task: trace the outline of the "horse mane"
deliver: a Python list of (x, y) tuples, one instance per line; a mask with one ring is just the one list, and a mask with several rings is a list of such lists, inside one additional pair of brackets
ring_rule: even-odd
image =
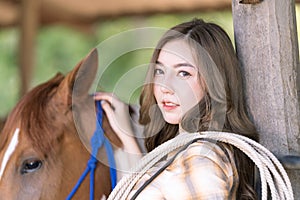
[[(4, 128), (3, 129), (3, 133), (9, 134), (12, 127), (16, 127), (16, 123), (20, 123), (19, 124), (21, 132), (26, 133), (26, 137), (32, 142), (32, 147), (41, 152), (45, 155), (51, 150), (52, 143), (56, 136), (52, 135), (59, 127), (55, 126), (54, 122), (55, 118), (54, 114), (51, 113), (49, 108), (47, 108), (49, 102), (55, 93), (57, 88), (64, 78), (64, 75), (58, 73), (57, 75), (48, 81), (36, 87), (24, 95), (22, 98), (13, 110), (8, 118)], [(0, 149), (4, 144), (7, 139), (7, 136), (3, 136), (4, 140), (0, 141)], [(21, 119), (17, 122), (15, 119)]]

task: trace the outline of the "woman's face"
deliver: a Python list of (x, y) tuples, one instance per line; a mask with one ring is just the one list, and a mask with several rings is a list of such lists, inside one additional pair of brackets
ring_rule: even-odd
[(180, 124), (182, 118), (184, 114), (198, 103), (204, 97), (204, 90), (201, 83), (200, 77), (198, 74), (198, 68), (194, 59), (190, 47), (182, 40), (175, 40), (167, 43), (162, 48), (156, 63), (154, 71), (154, 96), (166, 122), (173, 124)]

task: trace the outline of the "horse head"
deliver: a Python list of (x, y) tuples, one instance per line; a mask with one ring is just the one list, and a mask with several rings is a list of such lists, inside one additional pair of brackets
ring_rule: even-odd
[[(88, 92), (94, 80), (97, 71), (98, 63), (98, 56), (96, 48), (88, 56), (78, 63), (72, 71), (65, 76), (58, 74), (50, 80), (36, 87), (23, 96), (9, 115), (0, 136), (0, 199), (21, 200), (29, 200), (41, 199), (46, 200), (61, 199), (65, 199), (86, 167), (86, 163), (90, 156), (88, 143), (93, 133), (96, 126), (94, 101), (92, 96)], [(111, 190), (109, 168), (105, 163), (105, 158), (103, 158), (103, 162), (98, 163), (95, 173), (95, 199), (100, 199), (104, 195), (108, 196)], [(103, 129), (110, 141), (117, 146), (121, 146), (120, 141), (110, 127), (106, 117), (104, 115), (103, 122)], [(75, 195), (73, 199), (88, 199), (89, 184), (88, 180), (83, 182), (78, 191)], [(100, 151), (98, 156), (106, 157), (103, 150)]]

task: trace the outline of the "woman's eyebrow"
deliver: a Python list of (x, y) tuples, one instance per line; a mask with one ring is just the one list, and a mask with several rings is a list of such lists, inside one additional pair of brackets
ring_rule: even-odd
[[(196, 69), (197, 68), (193, 65), (188, 63), (179, 63), (175, 65), (174, 64), (174, 68), (183, 67), (191, 67)], [(162, 66), (166, 66), (164, 64), (157, 60), (156, 63), (156, 64)]]
[(191, 64), (187, 63), (179, 63), (174, 66), (175, 68), (180, 67), (191, 67), (196, 69), (196, 67)]

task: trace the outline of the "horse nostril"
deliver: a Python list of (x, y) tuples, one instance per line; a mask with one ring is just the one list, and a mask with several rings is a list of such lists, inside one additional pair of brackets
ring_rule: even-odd
[(31, 173), (36, 171), (40, 169), (43, 163), (40, 159), (34, 158), (30, 158), (32, 159), (28, 159), (23, 162), (21, 169), (21, 173), (22, 175), (27, 173)]

